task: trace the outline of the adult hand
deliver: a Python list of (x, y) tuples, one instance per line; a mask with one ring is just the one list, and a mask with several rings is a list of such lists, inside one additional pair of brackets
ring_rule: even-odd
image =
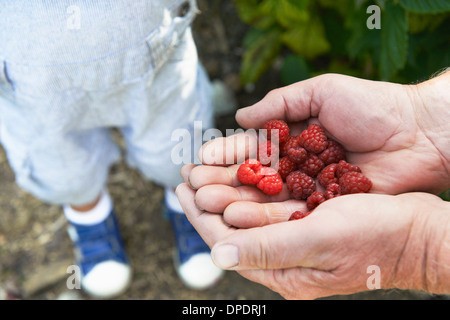
[[(185, 166), (181, 172), (187, 183), (179, 186), (177, 193), (188, 217), (213, 250), (212, 255), (219, 266), (235, 269), (248, 278), (268, 286), (288, 298), (313, 298), (326, 295), (364, 291), (367, 267), (373, 264), (379, 266), (382, 273), (382, 287), (419, 288), (445, 292), (450, 290), (445, 278), (449, 254), (442, 253), (450, 247), (445, 231), (449, 224), (448, 219), (449, 204), (432, 195), (414, 193), (397, 196), (369, 194), (344, 196), (329, 200), (317, 207), (314, 213), (303, 220), (272, 224), (276, 222), (286, 221), (292, 212), (306, 207), (303, 201), (288, 200), (287, 190), (274, 197), (267, 197), (254, 188), (240, 185), (236, 178), (237, 165), (213, 166), (242, 153), (248, 137), (244, 134), (212, 141), (204, 146), (201, 161), (208, 166)], [(406, 86), (362, 80), (338, 75), (325, 75), (273, 91), (257, 104), (239, 111), (236, 117), (241, 126), (259, 128), (268, 119), (282, 119), (305, 126), (308, 121), (319, 121), (330, 136), (342, 143), (348, 151), (349, 162), (358, 165), (374, 184), (372, 192), (390, 194), (419, 190), (437, 192), (449, 187), (449, 160), (448, 100), (443, 93), (449, 79), (447, 75), (439, 77), (441, 81), (427, 82), (419, 86)]]
[[(265, 121), (272, 119), (280, 119), (305, 127), (307, 123), (318, 121), (325, 129), (328, 135), (342, 144), (347, 151), (349, 162), (361, 167), (363, 173), (373, 181), (373, 192), (395, 194), (411, 191), (423, 191), (437, 193), (450, 187), (450, 132), (448, 124), (450, 120), (450, 95), (448, 91), (450, 84), (450, 71), (446, 74), (418, 85), (405, 85), (365, 80), (334, 74), (320, 76), (269, 92), (262, 100), (252, 106), (238, 110), (235, 118), (243, 128), (261, 128)], [(231, 158), (230, 153), (241, 153), (244, 139), (250, 141), (256, 137), (243, 134), (236, 137), (220, 138), (207, 143), (204, 149), (208, 152), (201, 154), (203, 164), (222, 164)], [(225, 155), (221, 150), (226, 142), (229, 147)], [(228, 159), (221, 159), (222, 155)]]
[(435, 196), (424, 193), (412, 193), (396, 196), (369, 194), (346, 195), (326, 201), (315, 209), (314, 213), (301, 220), (287, 221), (291, 211), (285, 209), (283, 204), (263, 203), (257, 212), (276, 212), (279, 218), (284, 217), (285, 222), (261, 225), (258, 218), (253, 219), (256, 227), (252, 227), (249, 217), (245, 217), (249, 210), (245, 209), (246, 202), (241, 201), (228, 206), (224, 216), (199, 209), (194, 202), (195, 192), (186, 183), (177, 187), (177, 193), (188, 218), (212, 250), (211, 254), (214, 261), (221, 268), (235, 270), (248, 279), (264, 285), (287, 299), (310, 299), (339, 294), (349, 294), (374, 288), (367, 285), (373, 265), (380, 271), (374, 284), (384, 289), (389, 288), (419, 289), (437, 293), (450, 293), (450, 286), (448, 266), (450, 262), (449, 251), (450, 205)]

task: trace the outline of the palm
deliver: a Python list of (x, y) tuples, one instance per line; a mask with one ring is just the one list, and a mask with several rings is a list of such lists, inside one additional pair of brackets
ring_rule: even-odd
[[(278, 108), (286, 120), (300, 125), (307, 119), (318, 120), (325, 129), (328, 135), (343, 144), (348, 152), (348, 161), (359, 166), (363, 171), (374, 183), (373, 192), (393, 194), (410, 191), (427, 191), (438, 192), (431, 187), (441, 178), (432, 172), (438, 172), (436, 165), (439, 161), (439, 156), (434, 152), (432, 144), (417, 128), (413, 107), (407, 87), (381, 82), (368, 81), (335, 75), (315, 78), (311, 86), (315, 88), (314, 93), (308, 92), (303, 95), (296, 93), (287, 93), (288, 97), (281, 100), (286, 104)], [(246, 123), (247, 121), (237, 117), (238, 121)], [(291, 91), (296, 90), (295, 86), (300, 84), (293, 84)], [(264, 98), (259, 104), (264, 108)]]
[[(353, 83), (351, 77), (348, 84), (344, 81), (334, 82), (334, 86), (329, 86), (319, 114), (319, 120), (329, 132), (333, 136), (340, 141), (351, 152), (348, 156), (350, 162), (359, 165), (374, 182), (374, 192), (394, 194), (423, 188), (436, 181), (429, 173), (434, 171), (426, 167), (428, 164), (439, 163), (436, 159), (437, 155), (426, 149), (430, 147), (428, 139), (421, 139), (418, 133), (411, 102), (403, 87), (397, 85), (360, 81)], [(399, 92), (395, 95), (394, 90)]]
[[(213, 258), (225, 268), (236, 270), (249, 279), (260, 283), (289, 298), (312, 298), (333, 294), (343, 294), (366, 289), (367, 267), (373, 264), (383, 269), (383, 287), (415, 288), (415, 279), (424, 279), (421, 258), (426, 257), (417, 245), (424, 236), (421, 222), (426, 221), (428, 225), (437, 212), (448, 212), (448, 206), (443, 206), (439, 198), (423, 193), (407, 193), (396, 196), (376, 194), (360, 194), (348, 195), (329, 200), (317, 207), (314, 214), (304, 220), (287, 222), (293, 211), (306, 209), (304, 201), (291, 200), (286, 188), (277, 196), (266, 196), (255, 188), (241, 185), (236, 177), (237, 165), (223, 166), (225, 159), (236, 159), (243, 154), (247, 155), (256, 144), (254, 136), (245, 134), (212, 141), (202, 148), (205, 152), (199, 155), (205, 166), (188, 165), (183, 167), (181, 174), (190, 187), (182, 183), (177, 190), (181, 203), (194, 226), (213, 249)], [(312, 122), (320, 122), (329, 136), (342, 144), (347, 150), (348, 161), (359, 166), (373, 182), (373, 193), (396, 194), (416, 190), (437, 192), (436, 188), (448, 185), (448, 169), (445, 162), (448, 131), (444, 117), (435, 121), (435, 111), (418, 104), (422, 101), (412, 87), (357, 79), (338, 75), (325, 75), (272, 91), (255, 105), (239, 110), (235, 118), (243, 128), (261, 128), (266, 120), (283, 119), (289, 122), (295, 135)], [(221, 255), (216, 250), (225, 244), (229, 254)], [(238, 265), (233, 251), (229, 250), (230, 244), (238, 248)]]

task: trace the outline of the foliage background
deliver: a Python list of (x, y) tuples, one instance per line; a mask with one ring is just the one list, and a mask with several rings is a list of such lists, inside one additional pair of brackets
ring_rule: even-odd
[[(375, 1), (359, 0), (234, 0), (241, 20), (250, 26), (244, 40), (245, 52), (242, 59), (241, 80), (244, 84), (254, 83), (276, 60), (280, 60), (282, 82), (287, 84), (326, 72), (342, 73), (370, 79), (386, 80), (404, 83), (424, 80), (437, 71), (450, 65), (450, 0), (379, 0)], [(366, 24), (373, 12), (367, 9), (372, 5), (380, 7), (381, 29), (369, 29)]]
[[(326, 72), (340, 73), (367, 79), (390, 81), (401, 83), (411, 83), (423, 81), (450, 65), (450, 0), (378, 0), (374, 1), (360, 0), (234, 0), (241, 20), (250, 26), (243, 43), (244, 50), (240, 73), (241, 82), (245, 85), (254, 83), (275, 64), (279, 66), (281, 82), (286, 85)], [(380, 28), (369, 29), (367, 25), (375, 12), (369, 8), (375, 4), (379, 10)], [(450, 190), (439, 195), (444, 199), (450, 202)]]

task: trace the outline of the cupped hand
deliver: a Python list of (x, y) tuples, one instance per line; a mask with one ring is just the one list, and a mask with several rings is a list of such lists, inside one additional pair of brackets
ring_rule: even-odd
[[(256, 129), (261, 128), (265, 121), (272, 119), (283, 119), (294, 127), (305, 128), (307, 123), (318, 122), (325, 128), (327, 135), (341, 143), (348, 152), (348, 160), (353, 164), (360, 166), (364, 174), (374, 182), (372, 192), (392, 194), (413, 191), (423, 191), (437, 193), (445, 190), (445, 185), (449, 186), (450, 177), (448, 172), (449, 160), (429, 137), (435, 135), (450, 139), (449, 130), (431, 123), (421, 124), (417, 115), (429, 113), (416, 86), (412, 86), (365, 80), (334, 74), (320, 76), (269, 92), (262, 100), (251, 106), (237, 110), (236, 119), (242, 127)], [(244, 134), (212, 140), (204, 146), (201, 159), (204, 164), (219, 164), (228, 163), (232, 153), (243, 155), (243, 149), (255, 143), (256, 135)]]
[(449, 273), (436, 262), (449, 255), (442, 252), (442, 243), (449, 243), (445, 235), (450, 223), (448, 216), (449, 204), (432, 195), (424, 193), (399, 193), (415, 191), (439, 192), (449, 187), (449, 165), (447, 121), (429, 115), (429, 105), (424, 104), (425, 90), (420, 95), (417, 87), (370, 81), (336, 75), (325, 75), (272, 91), (256, 105), (239, 110), (235, 118), (243, 128), (261, 128), (265, 121), (272, 119), (284, 119), (296, 130), (300, 130), (312, 122), (319, 122), (327, 132), (328, 136), (338, 141), (346, 148), (349, 162), (359, 166), (364, 174), (372, 180), (374, 186), (369, 194), (346, 195), (326, 201), (317, 207), (312, 214), (298, 221), (287, 221), (294, 210), (306, 209), (305, 201), (290, 200), (286, 187), (277, 196), (267, 196), (254, 187), (241, 185), (236, 177), (238, 159), (242, 160), (257, 143), (254, 133), (244, 133), (211, 141), (203, 146), (199, 156), (204, 166), (186, 165), (181, 172), (185, 182), (177, 187), (177, 195), (190, 221), (212, 249), (212, 256), (216, 264), (223, 268), (235, 270), (248, 279), (261, 283), (288, 298), (313, 298), (337, 294), (345, 294), (367, 290), (368, 267), (375, 266), (381, 271), (381, 288), (415, 288), (448, 293), (448, 281), (436, 275), (439, 267), (442, 275)]
[[(347, 195), (326, 201), (315, 209), (314, 213), (301, 220), (287, 221), (290, 211), (287, 204), (261, 203), (258, 212), (277, 212), (278, 217), (286, 222), (274, 223), (246, 215), (255, 211), (253, 202), (240, 202), (227, 207), (228, 217), (202, 210), (194, 203), (195, 191), (186, 184), (180, 184), (176, 191), (187, 217), (212, 250), (211, 254), (214, 261), (221, 268), (235, 270), (247, 279), (262, 284), (288, 299), (310, 299), (339, 294), (348, 294), (376, 288), (398, 288), (438, 290), (440, 285), (448, 286), (442, 278), (434, 277), (436, 269), (437, 251), (426, 247), (431, 234), (431, 225), (450, 225), (449, 219), (443, 219), (443, 215), (431, 215), (433, 211), (448, 211), (448, 206), (438, 197), (424, 193), (412, 193), (395, 196), (375, 194), (365, 194)], [(437, 243), (439, 248), (442, 232), (438, 232), (431, 237), (438, 239)], [(439, 218), (443, 220), (435, 223), (429, 221)], [(226, 223), (231, 218), (233, 225)]]

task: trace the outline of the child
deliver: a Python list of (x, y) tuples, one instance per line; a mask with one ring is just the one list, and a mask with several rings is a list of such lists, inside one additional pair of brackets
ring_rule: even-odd
[(148, 178), (165, 187), (165, 207), (172, 220), (178, 246), (177, 270), (182, 280), (190, 287), (200, 289), (208, 287), (217, 281), (223, 273), (211, 261), (208, 248), (187, 220), (172, 189), (181, 182), (178, 165), (171, 161), (171, 151), (176, 141), (170, 141), (174, 129), (185, 128), (192, 132), (194, 119), (202, 121), (203, 129), (212, 126), (211, 97), (209, 82), (199, 64), (190, 26), (197, 10), (195, 0), (91, 1), (87, 0), (39, 1), (14, 0), (0, 2), (0, 99), (1, 141), (20, 187), (46, 202), (61, 205), (70, 225), (69, 232), (76, 249), (77, 262), (82, 271), (82, 287), (90, 294), (97, 297), (113, 297), (123, 292), (130, 282), (132, 272), (124, 250), (115, 216), (113, 202), (106, 188), (109, 168), (119, 159), (120, 154), (110, 135), (110, 128), (115, 127), (121, 131), (126, 145), (126, 160), (129, 165), (138, 169)]

